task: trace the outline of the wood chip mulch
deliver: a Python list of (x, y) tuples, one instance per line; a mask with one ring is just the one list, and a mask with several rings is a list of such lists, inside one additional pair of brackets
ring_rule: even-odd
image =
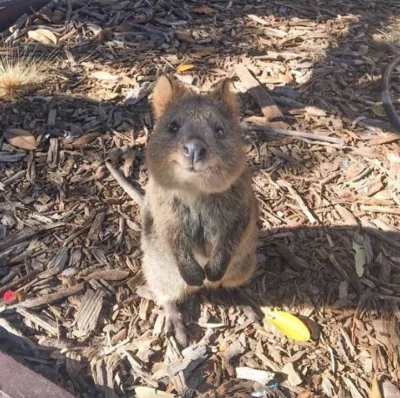
[[(44, 84), (15, 101), (0, 97), (0, 131), (19, 128), (36, 137), (37, 149), (28, 151), (15, 147), (0, 136), (0, 294), (12, 302), (0, 302), (0, 348), (79, 397), (158, 396), (135, 387), (148, 387), (184, 397), (400, 397), (400, 135), (395, 134), (382, 108), (380, 82), (385, 67), (400, 51), (400, 3), (396, 0), (305, 1), (219, 1), (143, 0), (104, 1), (56, 0), (34, 15), (20, 19), (4, 36), (0, 55), (18, 49), (48, 62)], [(161, 72), (175, 73), (182, 81), (205, 90), (220, 78), (229, 77), (240, 97), (245, 148), (254, 173), (254, 184), (259, 202), (262, 228), (258, 245), (259, 270), (243, 291), (260, 305), (290, 312), (305, 318), (316, 340), (303, 343), (287, 338), (269, 326), (256, 326), (226, 298), (206, 292), (183, 305), (192, 340), (191, 347), (181, 352), (172, 337), (163, 336), (163, 311), (141, 293), (140, 219), (137, 205), (120, 188), (104, 164), (108, 160), (139, 188), (146, 185), (145, 147), (153, 126), (150, 104), (152, 84)], [(392, 96), (399, 112), (400, 74), (395, 72), (392, 81)], [(258, 382), (272, 372), (274, 383)], [(380, 389), (381, 395), (370, 395), (371, 385)], [(242, 373), (249, 369), (253, 377), (239, 378)]]

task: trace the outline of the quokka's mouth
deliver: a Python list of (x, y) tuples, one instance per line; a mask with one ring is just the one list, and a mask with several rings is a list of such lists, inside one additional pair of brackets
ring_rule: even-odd
[(187, 162), (183, 162), (177, 161), (176, 164), (182, 169), (186, 172), (192, 174), (199, 174), (205, 171), (206, 167), (206, 166), (207, 165), (198, 163), (192, 164), (191, 164)]
[(202, 172), (204, 170), (201, 168), (197, 168), (193, 166), (189, 167), (184, 169), (186, 170), (186, 171), (192, 174), (198, 174)]

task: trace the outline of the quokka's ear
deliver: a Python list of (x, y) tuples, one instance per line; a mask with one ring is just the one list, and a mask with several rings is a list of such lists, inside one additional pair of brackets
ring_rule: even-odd
[(158, 119), (164, 112), (167, 106), (174, 100), (182, 96), (186, 93), (191, 91), (174, 78), (164, 75), (163, 75), (158, 78), (153, 91), (153, 99), (152, 99), (155, 118)]
[(236, 116), (239, 116), (239, 107), (236, 94), (231, 91), (229, 82), (226, 78), (217, 83), (211, 93), (214, 97), (226, 104), (231, 112)]

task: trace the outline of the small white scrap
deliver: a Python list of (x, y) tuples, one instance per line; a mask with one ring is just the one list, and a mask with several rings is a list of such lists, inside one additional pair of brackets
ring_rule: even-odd
[(262, 370), (253, 369), (248, 367), (237, 367), (236, 370), (236, 377), (239, 379), (249, 380), (257, 382), (263, 385), (265, 385), (275, 378), (275, 373)]

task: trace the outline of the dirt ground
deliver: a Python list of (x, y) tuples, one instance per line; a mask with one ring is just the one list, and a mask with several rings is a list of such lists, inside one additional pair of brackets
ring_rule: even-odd
[[(400, 51), (400, 3), (396, 0), (309, 1), (303, 0), (266, 1), (96, 0), (53, 1), (36, 15), (22, 19), (4, 38), (0, 57), (19, 49), (19, 57), (41, 58), (40, 84), (19, 98), (0, 97), (0, 132), (23, 130), (33, 150), (24, 150), (9, 142), (10, 133), (0, 138), (0, 293), (17, 293), (14, 302), (0, 304), (0, 348), (79, 397), (134, 397), (136, 386), (147, 386), (185, 397), (331, 397), (400, 397), (400, 376), (400, 135), (395, 135), (381, 104), (381, 76), (386, 66)], [(182, 305), (192, 341), (191, 349), (180, 352), (173, 339), (161, 333), (164, 320), (162, 310), (135, 290), (142, 284), (139, 207), (123, 192), (105, 166), (106, 159), (120, 169), (138, 187), (145, 187), (147, 175), (144, 159), (146, 143), (154, 125), (150, 105), (152, 84), (161, 72), (174, 73), (184, 82), (205, 90), (222, 77), (229, 77), (240, 98), (244, 143), (253, 172), (262, 225), (258, 248), (259, 269), (244, 291), (261, 306), (287, 311), (303, 317), (311, 329), (314, 340), (302, 343), (286, 337), (270, 326), (256, 326), (224, 296), (206, 292)], [(239, 64), (265, 86), (284, 117), (283, 121), (270, 123), (238, 71)], [(238, 366), (273, 372), (273, 382), (260, 384), (236, 377)], [(392, 78), (392, 94), (399, 112), (400, 73)], [(150, 393), (136, 391), (139, 397), (163, 396)]]

